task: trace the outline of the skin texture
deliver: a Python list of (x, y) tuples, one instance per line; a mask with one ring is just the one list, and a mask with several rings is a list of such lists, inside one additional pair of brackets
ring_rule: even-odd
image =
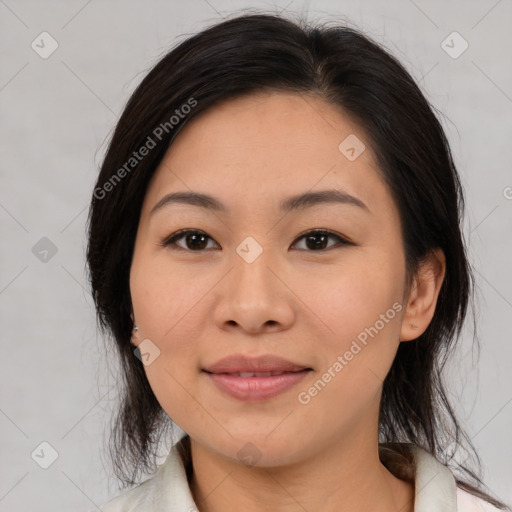
[[(230, 100), (206, 111), (189, 122), (170, 147), (149, 186), (141, 213), (130, 277), (134, 319), (139, 328), (135, 345), (149, 338), (161, 354), (145, 369), (150, 385), (167, 415), (190, 435), (194, 473), (190, 485), (200, 512), (247, 510), (350, 512), (371, 510), (413, 512), (414, 486), (394, 477), (378, 460), (378, 415), (383, 381), (391, 366), (400, 342), (416, 339), (430, 323), (444, 274), (443, 252), (435, 250), (407, 290), (399, 213), (390, 193), (379, 174), (373, 153), (363, 131), (340, 109), (312, 95), (262, 92)], [(230, 354), (273, 354), (314, 369), (296, 387), (272, 398), (257, 403), (240, 401), (219, 391), (201, 369)], [(358, 335), (377, 321), (396, 303), (403, 307), (306, 405), (298, 401), (298, 394), (311, 387), (348, 350)], [(328, 189), (342, 190), (364, 201), (367, 209), (348, 204), (322, 204), (284, 214), (277, 206), (287, 196)], [(149, 215), (162, 196), (174, 191), (196, 191), (217, 197), (228, 209), (227, 214), (184, 204), (171, 204)], [(208, 235), (199, 251), (185, 236), (166, 248), (160, 244), (178, 229), (200, 229)], [(350, 133), (365, 143), (366, 149), (352, 162), (337, 147)], [(250, 264), (235, 251), (248, 235), (262, 247), (262, 253)], [(353, 245), (342, 245), (335, 236), (308, 245), (303, 233), (320, 227), (350, 240)], [(237, 454), (248, 442), (256, 447), (259, 458), (252, 466), (243, 465)]]

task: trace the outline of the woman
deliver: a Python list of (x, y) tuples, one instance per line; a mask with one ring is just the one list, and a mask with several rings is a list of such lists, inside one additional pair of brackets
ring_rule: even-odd
[(273, 15), (242, 15), (213, 26), (182, 42), (157, 63), (132, 95), (116, 127), (94, 191), (89, 218), (88, 265), (100, 326), (112, 335), (122, 364), (124, 383), (122, 402), (112, 437), (112, 453), (117, 476), (127, 484), (136, 483), (137, 472), (155, 469), (156, 448), (167, 427), (178, 424), (184, 433), (152, 478), (108, 503), (103, 511), (231, 510), (414, 511), (495, 510), (506, 506), (483, 491), (483, 484), (462, 459), (458, 466), (452, 457), (472, 445), (454, 416), (443, 386), (441, 371), (446, 356), (459, 336), (470, 297), (472, 277), (460, 228), (464, 197), (447, 139), (429, 104), (405, 69), (389, 53), (357, 31), (344, 27), (311, 27)]

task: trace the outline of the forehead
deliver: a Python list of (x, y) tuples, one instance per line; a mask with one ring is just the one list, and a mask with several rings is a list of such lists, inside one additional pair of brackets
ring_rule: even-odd
[[(213, 155), (222, 150), (223, 159), (228, 155), (233, 159), (239, 158), (246, 161), (248, 155), (243, 151), (247, 148), (252, 148), (256, 151), (264, 146), (266, 150), (282, 147), (283, 152), (275, 151), (271, 152), (274, 157), (287, 150), (306, 155), (312, 153), (311, 148), (322, 149), (322, 153), (311, 154), (320, 161), (325, 157), (337, 158), (340, 154), (339, 145), (348, 135), (356, 135), (361, 141), (366, 138), (361, 129), (339, 106), (327, 103), (316, 95), (279, 92), (259, 92), (225, 101), (204, 111), (189, 121), (178, 137), (174, 140), (169, 153), (176, 156), (184, 146), (191, 142), (204, 148), (208, 148)], [(369, 150), (361, 157), (369, 163), (372, 159)]]
[(225, 101), (201, 113), (189, 121), (171, 145), (154, 175), (147, 192), (147, 202), (154, 204), (165, 192), (190, 189), (214, 195), (228, 204), (264, 205), (275, 198), (317, 189), (340, 188), (350, 194), (360, 197), (363, 202), (370, 204), (373, 198), (386, 193), (369, 142), (361, 128), (337, 106), (327, 103), (317, 96), (282, 92), (261, 92)]

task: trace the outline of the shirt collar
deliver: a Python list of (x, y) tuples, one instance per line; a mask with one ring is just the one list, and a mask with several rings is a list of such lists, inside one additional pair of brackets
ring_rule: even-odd
[(413, 455), (415, 464), (415, 501), (414, 512), (425, 512), (429, 511), (444, 512), (457, 512), (457, 490), (456, 481), (454, 476), (448, 467), (444, 465), (428, 452), (419, 446), (409, 445)]

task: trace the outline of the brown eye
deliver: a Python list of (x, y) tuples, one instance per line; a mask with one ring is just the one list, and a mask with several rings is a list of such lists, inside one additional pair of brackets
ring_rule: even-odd
[[(207, 248), (208, 242), (207, 244), (208, 239), (212, 240), (206, 233), (196, 230), (181, 230), (170, 237), (163, 241), (161, 245), (166, 246), (173, 246), (179, 249), (194, 251), (201, 251)], [(184, 246), (177, 243), (180, 239), (184, 239)]]
[[(353, 245), (353, 244), (341, 236), (329, 231), (323, 230), (314, 230), (306, 233), (297, 239), (300, 240), (304, 239), (306, 248), (311, 251), (316, 252), (322, 251), (336, 245)], [(338, 239), (338, 244), (333, 244), (328, 247), (328, 239)]]

